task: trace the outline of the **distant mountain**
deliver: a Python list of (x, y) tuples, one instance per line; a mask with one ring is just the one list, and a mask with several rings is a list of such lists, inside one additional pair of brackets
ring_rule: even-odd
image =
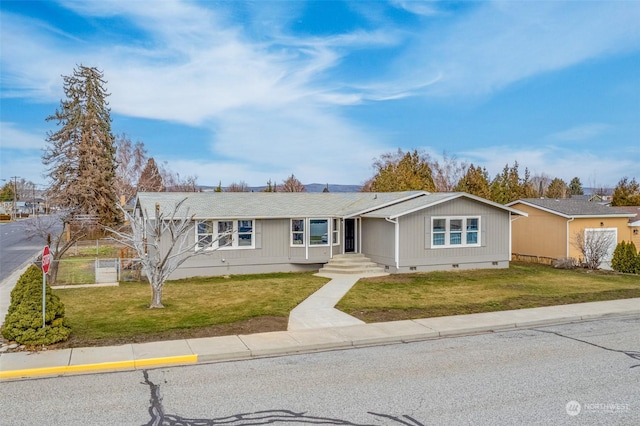
[[(328, 184), (329, 193), (330, 192), (342, 193), (351, 192), (359, 192), (363, 186), (359, 185), (350, 185), (332, 184)], [(307, 191), (312, 193), (323, 192), (327, 185), (327, 184), (311, 183), (313, 184), (306, 184), (304, 185)], [(205, 192), (211, 192), (215, 190), (216, 186), (199, 186), (200, 189)], [(258, 186), (256, 187), (251, 187), (249, 188), (251, 192), (260, 192), (265, 190), (267, 186)], [(223, 190), (227, 189), (223, 187)]]
[[(338, 192), (342, 193), (347, 192), (359, 192), (363, 186), (357, 185), (348, 185), (332, 184), (328, 184), (329, 193), (330, 192)], [(307, 192), (323, 192), (327, 185), (325, 184), (311, 183), (313, 184), (305, 184), (305, 189), (306, 187)]]

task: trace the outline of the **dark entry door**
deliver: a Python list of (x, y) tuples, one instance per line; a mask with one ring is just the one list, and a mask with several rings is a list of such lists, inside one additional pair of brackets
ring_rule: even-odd
[(345, 234), (345, 253), (350, 253), (355, 252), (355, 219), (345, 219), (344, 225), (345, 229), (344, 228)]

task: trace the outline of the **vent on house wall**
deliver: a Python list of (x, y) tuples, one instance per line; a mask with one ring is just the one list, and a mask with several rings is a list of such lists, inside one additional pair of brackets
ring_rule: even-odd
[(455, 268), (459, 268), (459, 264), (452, 264), (452, 267)]
[(413, 266), (409, 268), (411, 272), (412, 271), (416, 271), (417, 269), (417, 267)]
[(387, 265), (386, 264), (384, 269), (386, 270), (389, 270), (389, 266)]
[(493, 266), (497, 266), (498, 264), (498, 262), (497, 261), (493, 261), (492, 264)]

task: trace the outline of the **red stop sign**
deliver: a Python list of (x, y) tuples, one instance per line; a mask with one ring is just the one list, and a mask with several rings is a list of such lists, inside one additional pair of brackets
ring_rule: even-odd
[(50, 266), (51, 262), (50, 250), (48, 246), (44, 246), (43, 252), (42, 255), (42, 270), (44, 274), (47, 274)]

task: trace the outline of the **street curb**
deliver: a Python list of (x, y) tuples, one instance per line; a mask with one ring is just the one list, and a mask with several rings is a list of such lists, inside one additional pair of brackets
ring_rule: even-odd
[[(445, 327), (440, 330), (430, 328), (425, 324), (443, 317), (368, 324), (361, 326), (349, 326), (315, 330), (319, 334), (330, 331), (330, 335), (311, 343), (314, 330), (288, 332), (284, 331), (248, 335), (222, 336), (217, 338), (235, 338), (246, 347), (241, 351), (237, 348), (226, 346), (227, 352), (209, 353), (202, 348), (202, 353), (107, 362), (71, 365), (71, 353), (66, 365), (16, 370), (0, 371), (0, 380), (23, 379), (104, 372), (132, 371), (147, 368), (156, 368), (186, 365), (228, 362), (284, 356), (408, 343), (446, 338), (512, 331), (602, 319), (620, 318), (640, 315), (640, 309), (633, 308), (616, 312), (605, 312), (593, 314), (560, 315), (555, 318), (547, 318), (535, 320), (506, 321), (485, 326), (470, 326), (463, 324)], [(415, 329), (408, 333), (400, 333), (395, 329), (403, 323), (415, 323)], [(198, 340), (206, 340), (206, 338), (192, 340), (188, 339), (184, 341), (189, 347)], [(278, 338), (276, 342), (271, 341), (270, 337)], [(419, 331), (418, 325), (425, 331)]]
[(73, 365), (16, 370), (4, 371), (0, 371), (0, 380), (8, 379), (29, 378), (40, 377), (54, 375), (62, 375), (78, 373), (86, 373), (105, 372), (141, 369), (151, 367), (169, 366), (193, 364), (198, 363), (198, 356), (194, 354), (192, 355), (187, 355), (136, 360), (120, 361), (100, 363)]

